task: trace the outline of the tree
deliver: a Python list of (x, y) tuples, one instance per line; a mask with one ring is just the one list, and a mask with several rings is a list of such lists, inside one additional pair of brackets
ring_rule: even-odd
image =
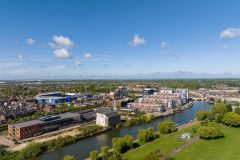
[(127, 149), (131, 149), (133, 144), (134, 139), (133, 136), (127, 135), (124, 137), (125, 144)]
[(147, 131), (143, 129), (140, 129), (138, 132), (138, 136), (137, 136), (140, 141), (147, 142)]
[(107, 160), (109, 154), (109, 150), (108, 152), (109, 148), (106, 146), (102, 146), (104, 147), (101, 147), (102, 158), (103, 160)]
[(124, 145), (125, 145), (123, 140), (120, 138), (113, 138), (112, 140), (112, 144), (113, 148), (116, 152), (123, 153), (124, 151)]
[(168, 134), (166, 133), (171, 133), (177, 131), (177, 127), (176, 129), (175, 124), (173, 121), (169, 120), (163, 122), (159, 124), (158, 125), (158, 131), (161, 133)]
[(235, 111), (233, 111), (239, 115), (240, 115), (240, 107), (235, 108)]
[(147, 142), (151, 141), (155, 139), (156, 139), (156, 134), (153, 127), (151, 127), (147, 129)]
[(200, 136), (200, 138), (207, 139), (214, 139), (223, 137), (223, 133), (221, 129), (220, 125), (215, 122), (209, 122), (207, 125), (203, 126), (200, 127), (198, 131), (198, 133)]
[(66, 155), (65, 157), (64, 155), (64, 160), (75, 160), (75, 157), (70, 155)]
[(122, 155), (119, 153), (115, 151), (111, 152), (110, 152), (108, 156), (108, 159), (106, 160), (122, 160)]
[(151, 141), (155, 139), (156, 139), (156, 134), (153, 127), (149, 127), (151, 128), (146, 129), (148, 130), (140, 129), (138, 133), (138, 138), (140, 141), (147, 142)]
[(208, 118), (208, 117), (210, 113), (208, 110), (203, 110), (196, 112), (196, 116), (198, 121), (201, 121), (207, 118)]
[(214, 114), (214, 118), (216, 122), (221, 122), (223, 117), (226, 113), (231, 112), (232, 110), (230, 105), (221, 103), (219, 103), (215, 104), (212, 108), (212, 113)]
[(238, 113), (232, 112), (228, 112), (230, 113), (226, 113), (223, 117), (222, 121), (223, 123), (232, 127), (236, 127), (240, 125), (240, 115), (236, 114)]
[(92, 151), (90, 154), (90, 156), (91, 160), (97, 160), (98, 158), (98, 151)]
[(128, 135), (124, 136), (126, 137), (120, 138), (113, 138), (112, 140), (112, 144), (113, 148), (116, 152), (123, 153), (124, 153), (131, 148), (132, 148), (133, 143), (133, 139), (134, 140), (132, 136)]

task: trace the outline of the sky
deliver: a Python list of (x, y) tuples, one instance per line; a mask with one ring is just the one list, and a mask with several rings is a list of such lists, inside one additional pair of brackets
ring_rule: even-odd
[(66, 0), (20, 0), (0, 0), (0, 79), (98, 79), (102, 78), (106, 79), (157, 78), (240, 78), (240, 29), (239, 12), (240, 0), (180, 0)]

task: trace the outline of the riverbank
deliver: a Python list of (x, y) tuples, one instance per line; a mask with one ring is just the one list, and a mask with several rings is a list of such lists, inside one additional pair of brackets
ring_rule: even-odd
[(93, 136), (82, 139), (73, 144), (71, 144), (51, 152), (47, 152), (33, 159), (34, 160), (46, 160), (59, 159), (63, 159), (64, 155), (73, 155), (77, 160), (81, 160), (84, 159), (89, 156), (89, 153), (94, 150), (99, 150), (103, 146), (107, 146), (112, 149), (112, 138), (119, 137), (123, 137), (126, 135), (131, 135), (136, 138), (138, 133), (139, 128), (140, 129), (146, 129), (150, 127), (154, 127), (156, 131), (157, 129), (157, 125), (162, 122), (166, 120), (171, 120), (175, 122), (176, 124), (180, 124), (181, 125), (194, 119), (195, 117), (195, 113), (200, 110), (208, 110), (210, 109), (212, 105), (207, 103), (199, 102), (194, 102), (192, 108), (183, 111), (176, 114), (171, 115), (162, 117), (160, 117), (148, 123), (141, 124), (128, 127), (116, 128), (112, 130)]
[[(168, 157), (173, 154), (171, 153), (174, 151), (178, 148), (187, 144), (192, 139), (188, 140), (185, 140), (180, 138), (181, 134), (187, 132), (192, 132), (191, 129), (193, 127), (199, 124), (201, 122), (197, 121), (194, 121), (178, 126), (178, 131), (174, 133), (168, 134), (161, 134), (159, 138), (151, 142), (145, 144), (137, 148), (130, 150), (122, 156), (125, 158), (129, 160), (136, 160), (134, 159), (143, 160), (149, 154), (157, 151), (158, 149), (164, 158)], [(191, 133), (194, 135), (195, 137), (195, 133)]]
[[(175, 133), (170, 134), (170, 135), (175, 134), (179, 135), (179, 131), (181, 133), (190, 127), (194, 126), (200, 123), (200, 121), (198, 121), (194, 120), (194, 121), (189, 122), (185, 124), (181, 125), (177, 127), (175, 127), (179, 130)], [(161, 135), (160, 137), (151, 142), (146, 143), (134, 149), (129, 150), (128, 152), (124, 154), (124, 157), (127, 153), (128, 154), (132, 152), (137, 149), (142, 148), (146, 147), (144, 146), (148, 146), (152, 143), (156, 143), (155, 142), (163, 139), (161, 138), (167, 136), (165, 135)], [(134, 141), (135, 143), (139, 141), (140, 140), (136, 139)], [(113, 150), (114, 149), (109, 149), (109, 152), (112, 152)], [(88, 158), (84, 159), (87, 160), (91, 160), (89, 156)], [(98, 156), (100, 157), (102, 155), (100, 152)], [(169, 137), (168, 135), (167, 137)]]

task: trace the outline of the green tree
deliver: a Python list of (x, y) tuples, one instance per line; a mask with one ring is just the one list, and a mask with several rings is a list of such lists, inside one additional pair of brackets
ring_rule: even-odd
[(159, 124), (158, 125), (158, 131), (161, 133), (168, 134), (166, 133), (171, 133), (177, 131), (177, 127), (176, 129), (175, 124), (173, 121), (169, 120), (163, 122)]
[(198, 131), (198, 135), (199, 134), (201, 138), (206, 139), (214, 139), (223, 137), (223, 133), (221, 128), (220, 125), (215, 122), (209, 122), (209, 123), (205, 125), (200, 127)]
[(240, 107), (235, 108), (235, 111), (233, 111), (239, 115), (240, 115)]
[(222, 121), (223, 123), (232, 127), (235, 127), (240, 126), (240, 115), (236, 114), (238, 113), (232, 112), (228, 112), (230, 113), (226, 113), (223, 117)]
[(66, 155), (65, 157), (64, 155), (64, 160), (75, 160), (75, 157), (70, 155)]
[(102, 146), (104, 147), (101, 147), (102, 158), (103, 160), (107, 160), (108, 158), (109, 152), (109, 148), (106, 146)]
[(124, 141), (127, 149), (131, 149), (133, 144), (134, 139), (133, 136), (127, 135), (124, 137)]
[(215, 104), (212, 108), (212, 114), (214, 114), (214, 118), (216, 122), (221, 122), (223, 117), (226, 113), (231, 112), (232, 110), (230, 105), (221, 103), (219, 103)]
[(138, 131), (138, 136), (137, 136), (140, 141), (147, 142), (147, 130), (141, 129)]
[(100, 153), (97, 151), (92, 151), (91, 153), (90, 151), (90, 156), (91, 160), (97, 160), (98, 159), (98, 155)]
[(203, 110), (196, 112), (196, 117), (198, 121), (201, 121), (207, 118), (208, 118), (208, 117), (210, 113), (208, 110)]

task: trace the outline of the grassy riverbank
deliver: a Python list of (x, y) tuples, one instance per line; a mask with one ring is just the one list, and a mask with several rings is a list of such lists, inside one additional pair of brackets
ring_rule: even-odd
[[(165, 135), (166, 134), (161, 134), (159, 139), (156, 139), (155, 141), (147, 143), (135, 149), (131, 150), (124, 154), (124, 158), (128, 159), (129, 160), (133, 160), (137, 159), (140, 160), (144, 160), (146, 156), (152, 152), (155, 152), (156, 150), (160, 150), (161, 154), (166, 155), (181, 146), (185, 144), (188, 140), (184, 140), (180, 138), (180, 135), (185, 132), (192, 132), (192, 126), (190, 126), (184, 125), (179, 127), (179, 131), (178, 131), (174, 133)], [(191, 124), (195, 125), (197, 124), (193, 123)], [(195, 133), (192, 134), (195, 135)]]
[(174, 157), (175, 159), (176, 160), (184, 160), (182, 159), (189, 160), (210, 160), (208, 159), (215, 160), (235, 160), (240, 159), (240, 153), (239, 155), (240, 145), (240, 128), (234, 128), (222, 125), (223, 132), (224, 134), (224, 138), (211, 140), (201, 140), (184, 149)]

